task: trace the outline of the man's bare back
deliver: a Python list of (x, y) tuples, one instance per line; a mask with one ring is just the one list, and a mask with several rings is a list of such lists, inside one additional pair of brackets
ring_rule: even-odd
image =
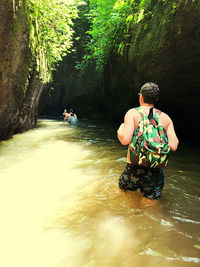
[[(133, 133), (137, 128), (138, 124), (141, 119), (141, 115), (140, 114), (137, 110), (133, 108), (128, 111), (125, 116), (124, 120), (124, 124), (121, 125), (118, 131), (118, 136), (120, 141), (123, 145), (127, 145), (131, 142), (133, 134)], [(162, 125), (166, 132), (168, 137), (169, 146), (171, 151), (175, 151), (177, 148), (178, 144), (178, 140), (176, 135), (174, 129), (173, 123), (171, 119), (166, 113), (162, 112), (161, 113), (159, 117), (159, 123)], [(142, 105), (141, 106), (141, 107), (146, 114), (149, 115), (149, 111), (152, 106)]]
[[(120, 140), (123, 145), (128, 145), (132, 141), (133, 133), (136, 130), (139, 123), (141, 119), (141, 116), (139, 112), (134, 108), (132, 108), (126, 113), (123, 126), (124, 131), (121, 131), (121, 140)], [(178, 141), (178, 140), (175, 133), (173, 123), (171, 119), (166, 113), (162, 112), (161, 113), (159, 117), (159, 123), (162, 125), (166, 132), (168, 137), (169, 146), (171, 151), (175, 151), (177, 149)], [(141, 107), (146, 115), (148, 115), (151, 106), (141, 105)], [(123, 140), (123, 134), (126, 130), (127, 129), (128, 134), (124, 133), (126, 134), (126, 139)], [(127, 158), (127, 162), (131, 163), (130, 162), (130, 157), (129, 152), (128, 150)], [(118, 137), (120, 133), (120, 131), (119, 130)]]

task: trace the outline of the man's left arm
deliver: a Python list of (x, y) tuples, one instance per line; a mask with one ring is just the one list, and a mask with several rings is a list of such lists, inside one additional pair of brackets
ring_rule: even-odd
[(120, 142), (124, 145), (126, 145), (130, 144), (131, 141), (133, 136), (134, 126), (134, 111), (135, 110), (131, 109), (126, 114), (124, 118), (124, 123), (121, 124), (117, 132), (118, 138)]
[(168, 144), (171, 151), (176, 151), (179, 143), (179, 141), (177, 137), (175, 132), (173, 123), (171, 119), (169, 117), (169, 124), (166, 131), (168, 138)]

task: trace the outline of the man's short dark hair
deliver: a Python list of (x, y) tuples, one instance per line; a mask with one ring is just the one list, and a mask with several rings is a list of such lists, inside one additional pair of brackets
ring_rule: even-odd
[(155, 104), (158, 100), (159, 96), (159, 89), (158, 85), (152, 82), (148, 82), (146, 83), (141, 87), (140, 94), (142, 94), (143, 98), (145, 103), (151, 104)]

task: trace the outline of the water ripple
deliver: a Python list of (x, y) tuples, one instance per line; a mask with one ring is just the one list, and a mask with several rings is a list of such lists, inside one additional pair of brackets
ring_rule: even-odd
[(151, 255), (156, 257), (160, 257), (165, 259), (169, 261), (180, 261), (189, 262), (200, 263), (200, 259), (196, 257), (188, 257), (182, 256), (168, 257), (164, 255), (159, 252), (153, 250), (149, 248), (139, 254), (142, 255)]
[(185, 222), (196, 224), (200, 224), (200, 222), (199, 221), (195, 221), (190, 219), (178, 217), (177, 216), (173, 216), (173, 218), (180, 221)]

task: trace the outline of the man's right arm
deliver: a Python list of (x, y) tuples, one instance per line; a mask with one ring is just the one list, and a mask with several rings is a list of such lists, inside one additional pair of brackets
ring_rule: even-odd
[(176, 151), (179, 143), (179, 141), (177, 137), (175, 132), (173, 123), (171, 119), (169, 117), (169, 124), (166, 130), (166, 131), (168, 138), (168, 145), (171, 151)]
[(121, 124), (117, 132), (118, 138), (120, 142), (124, 145), (128, 145), (131, 142), (134, 130), (134, 114), (135, 110), (134, 109), (130, 109), (126, 114), (124, 118), (124, 123)]

